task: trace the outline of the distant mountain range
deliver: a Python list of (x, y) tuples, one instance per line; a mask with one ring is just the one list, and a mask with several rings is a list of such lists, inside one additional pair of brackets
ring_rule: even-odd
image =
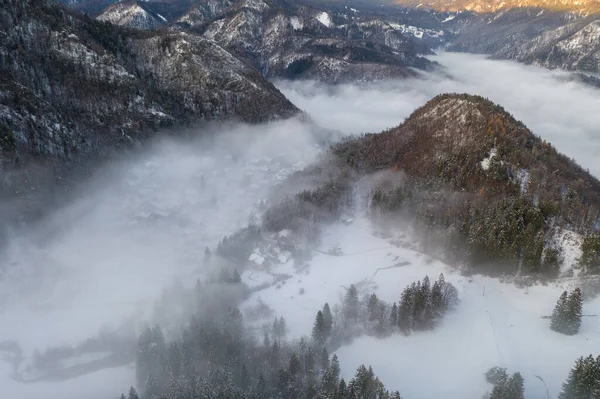
[(457, 35), (448, 48), (455, 51), (490, 54), (494, 59), (511, 59), (552, 69), (557, 68), (594, 74), (600, 73), (600, 16), (596, 15), (585, 16), (573, 13), (554, 12), (536, 9), (513, 9), (489, 14), (482, 14), (466, 20), (457, 21), (453, 26)]
[(557, 11), (580, 11), (586, 13), (591, 13), (600, 11), (600, 0), (426, 0), (422, 1), (418, 0), (396, 0), (396, 4), (412, 7), (425, 7), (445, 11), (473, 11), (479, 13), (486, 13), (517, 8), (538, 8)]

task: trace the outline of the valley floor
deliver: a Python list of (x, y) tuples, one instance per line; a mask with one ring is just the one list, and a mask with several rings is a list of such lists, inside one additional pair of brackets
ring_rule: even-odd
[[(600, 353), (600, 317), (584, 317), (581, 331), (576, 336), (564, 336), (549, 329), (549, 320), (541, 317), (550, 315), (558, 297), (566, 289), (573, 288), (574, 281), (565, 280), (547, 285), (518, 288), (513, 284), (478, 275), (465, 277), (452, 268), (419, 252), (409, 236), (404, 233), (385, 239), (373, 229), (366, 218), (360, 218), (349, 226), (340, 223), (327, 229), (321, 249), (301, 272), (293, 271), (292, 262), (274, 268), (270, 272), (291, 275), (286, 281), (259, 292), (249, 299), (249, 306), (259, 299), (285, 317), (292, 337), (310, 336), (316, 312), (327, 302), (335, 309), (334, 304), (340, 304), (347, 287), (354, 283), (365, 296), (375, 292), (379, 298), (389, 303), (399, 300), (402, 289), (407, 285), (428, 275), (433, 280), (441, 273), (458, 289), (461, 302), (455, 310), (446, 315), (441, 325), (432, 332), (417, 332), (407, 336), (397, 333), (388, 338), (360, 337), (337, 351), (345, 379), (351, 378), (359, 364), (370, 364), (388, 388), (400, 391), (403, 397), (418, 399), (435, 398), (477, 398), (493, 387), (485, 381), (484, 373), (493, 366), (507, 367), (510, 372), (520, 371), (525, 379), (526, 398), (545, 397), (546, 393), (541, 377), (547, 385), (551, 397), (556, 397), (576, 357)], [(584, 303), (584, 314), (600, 315), (600, 297)], [(341, 250), (341, 256), (326, 255), (327, 251), (337, 245)], [(254, 275), (265, 272), (247, 272), (244, 277), (250, 285)]]
[[(200, 267), (206, 245), (214, 248), (219, 240), (258, 216), (257, 201), (267, 198), (272, 187), (314, 160), (322, 150), (323, 139), (312, 136), (312, 128), (293, 120), (254, 127), (226, 125), (209, 154), (200, 146), (169, 144), (135, 159), (91, 183), (79, 200), (56, 214), (43, 231), (17, 237), (9, 248), (0, 254), (0, 341), (17, 339), (29, 361), (35, 349), (42, 351), (50, 346), (76, 344), (102, 330), (134, 332), (152, 318), (152, 307), (163, 289), (176, 280), (193, 285), (203, 272)], [(310, 334), (316, 312), (326, 303), (339, 303), (346, 287), (356, 283), (364, 294), (374, 292), (386, 302), (397, 301), (404, 286), (427, 275), (434, 279), (441, 272), (459, 291), (461, 302), (436, 331), (381, 339), (363, 337), (338, 350), (345, 378), (351, 377), (359, 363), (370, 364), (388, 387), (399, 390), (407, 399), (445, 397), (478, 397), (490, 388), (482, 374), (495, 364), (524, 374), (527, 398), (545, 397), (544, 385), (536, 376), (543, 378), (554, 398), (577, 356), (600, 353), (600, 317), (584, 317), (581, 333), (570, 338), (550, 331), (547, 318), (561, 292), (574, 284), (569, 280), (523, 289), (482, 276), (465, 277), (447, 266), (420, 253), (410, 236), (393, 235), (400, 247), (389, 242), (390, 238), (378, 237), (364, 217), (358, 217), (353, 223), (330, 226), (319, 251), (306, 267), (294, 268), (292, 260), (269, 271), (257, 269), (243, 273), (243, 279), (252, 286), (274, 284), (254, 294), (243, 307), (255, 306), (259, 298), (287, 320), (290, 339)], [(442, 54), (436, 58), (455, 79), (443, 75), (364, 86), (279, 83), (281, 90), (319, 125), (343, 134), (379, 131), (399, 124), (417, 107), (441, 92), (467, 92), (481, 94), (499, 103), (543, 137), (599, 176), (597, 127), (600, 123), (600, 98), (597, 91), (556, 79), (553, 72), (471, 55)], [(135, 379), (131, 366), (109, 368), (60, 382), (21, 383), (13, 380), (11, 363), (0, 361), (0, 397), (13, 399), (62, 398), (112, 398), (127, 390)], [(600, 299), (584, 302), (584, 314), (600, 314)], [(327, 255), (328, 250), (339, 245), (341, 256)]]

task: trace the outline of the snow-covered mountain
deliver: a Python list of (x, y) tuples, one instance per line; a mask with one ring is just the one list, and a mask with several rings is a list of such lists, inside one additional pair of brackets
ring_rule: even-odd
[[(106, 23), (91, 20), (77, 13), (59, 8), (50, 0), (30, 0), (15, 2), (3, 0), (0, 16), (0, 31), (5, 32), (0, 43), (0, 140), (0, 162), (6, 177), (3, 193), (9, 196), (6, 200), (43, 192), (42, 185), (53, 189), (57, 183), (66, 181), (65, 175), (55, 182), (66, 163), (77, 164), (121, 146), (136, 142), (154, 133), (157, 129), (205, 120), (235, 118), (248, 122), (257, 122), (289, 117), (299, 112), (276, 88), (258, 73), (212, 41), (191, 33), (132, 33)], [(35, 170), (23, 169), (34, 160), (38, 166)], [(49, 162), (53, 168), (44, 167)]]
[(570, 0), (454, 0), (448, 1), (444, 0), (440, 1), (400, 0), (396, 0), (397, 4), (415, 7), (427, 7), (447, 11), (460, 11), (464, 10), (473, 11), (479, 13), (486, 13), (517, 8), (540, 8), (549, 10), (572, 11), (581, 11), (585, 13), (592, 13), (600, 10), (600, 0), (580, 0), (576, 1)]
[(587, 17), (573, 13), (560, 13), (534, 9), (515, 9), (478, 16), (453, 24), (458, 36), (450, 45), (451, 50), (489, 54), (498, 59), (512, 59), (527, 63), (531, 63), (553, 69), (555, 68), (592, 73), (600, 73), (600, 18), (593, 16)]
[(267, 76), (293, 78), (307, 78), (332, 82), (370, 80), (411, 76), (416, 75), (410, 68), (427, 69), (432, 67), (432, 63), (419, 55), (432, 52), (426, 45), (419, 44), (399, 27), (384, 21), (362, 19), (351, 14), (340, 14), (310, 7), (259, 0), (244, 0), (230, 7), (222, 16), (201, 26), (203, 34), (249, 62)]
[(154, 29), (166, 23), (168, 19), (157, 13), (152, 13), (143, 8), (137, 1), (133, 0), (134, 1), (128, 1), (116, 3), (105, 9), (102, 14), (97, 17), (98, 20), (112, 23), (116, 25), (139, 29)]

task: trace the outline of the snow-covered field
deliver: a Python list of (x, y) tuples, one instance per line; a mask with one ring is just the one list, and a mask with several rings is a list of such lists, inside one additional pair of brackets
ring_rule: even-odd
[[(205, 246), (211, 247), (258, 215), (257, 202), (267, 197), (271, 188), (294, 171), (312, 162), (322, 150), (310, 127), (295, 120), (254, 127), (223, 126), (211, 145), (168, 142), (100, 173), (79, 195), (35, 231), (21, 232), (0, 255), (0, 341), (18, 339), (27, 363), (35, 350), (57, 345), (75, 345), (101, 331), (135, 335), (140, 325), (151, 318), (153, 304), (164, 288), (179, 280), (190, 284), (203, 274), (202, 261)], [(462, 303), (436, 332), (378, 340), (363, 337), (338, 351), (345, 375), (350, 376), (359, 363), (373, 364), (375, 371), (390, 388), (399, 389), (406, 398), (434, 398), (446, 384), (459, 397), (476, 397), (488, 388), (481, 374), (495, 364), (524, 373), (529, 398), (543, 397), (543, 386), (533, 375), (543, 377), (554, 397), (575, 357), (599, 351), (600, 318), (585, 318), (581, 333), (571, 338), (552, 333), (542, 315), (549, 315), (562, 287), (538, 286), (524, 290), (483, 277), (466, 278), (414, 251), (416, 244), (407, 241), (408, 248), (398, 247), (374, 236), (366, 220), (359, 218), (352, 224), (331, 226), (320, 248), (325, 252), (339, 243), (344, 256), (317, 254), (308, 267), (296, 271), (290, 262), (278, 266), (273, 272), (292, 275), (282, 284), (263, 290), (249, 299), (248, 306), (261, 299), (289, 321), (290, 336), (309, 335), (316, 311), (327, 301), (334, 305), (347, 285), (363, 281), (385, 301), (397, 301), (403, 286), (428, 274), (431, 278), (442, 272), (460, 291)], [(281, 83), (279, 87), (319, 125), (345, 133), (373, 132), (397, 125), (415, 109), (440, 92), (463, 91), (482, 94), (500, 103), (539, 134), (600, 176), (597, 160), (600, 150), (596, 127), (600, 125), (600, 97), (594, 91), (578, 84), (557, 81), (549, 71), (465, 55), (443, 55), (437, 58), (457, 80), (439, 76), (382, 85), (324, 87), (303, 83), (303, 87)], [(12, 380), (12, 366), (0, 360), (0, 399), (32, 399), (52, 397), (71, 398), (113, 398), (134, 382), (133, 370), (129, 366), (107, 369), (64, 381), (23, 383)], [(256, 269), (242, 276), (251, 286), (274, 280), (272, 275)], [(598, 313), (599, 301), (585, 303), (585, 313)], [(567, 244), (578, 240), (566, 233), (563, 239)], [(408, 262), (403, 267), (376, 270)]]
[[(446, 315), (442, 325), (432, 332), (414, 333), (407, 337), (399, 333), (385, 339), (362, 337), (337, 351), (345, 379), (351, 378), (359, 364), (370, 364), (388, 388), (400, 391), (403, 397), (418, 399), (445, 397), (452, 398), (478, 398), (493, 387), (485, 381), (484, 372), (494, 366), (506, 367), (511, 372), (520, 371), (525, 379), (526, 398), (545, 398), (545, 386), (536, 376), (544, 378), (552, 397), (556, 397), (575, 359), (583, 355), (600, 353), (600, 317), (584, 317), (581, 332), (570, 337), (549, 330), (549, 320), (541, 317), (550, 315), (557, 299), (563, 290), (575, 288), (570, 280), (519, 289), (513, 284), (481, 276), (463, 276), (452, 268), (419, 252), (409, 236), (404, 233), (385, 239), (380, 237), (365, 218), (359, 218), (348, 226), (340, 223), (326, 230), (321, 249), (301, 272), (295, 271), (291, 262), (271, 268), (270, 273), (292, 275), (286, 281), (256, 293), (248, 301), (247, 306), (254, 306), (259, 299), (285, 318), (291, 337), (310, 336), (316, 312), (327, 302), (333, 307), (341, 302), (346, 288), (355, 283), (365, 295), (373, 293), (388, 303), (398, 301), (403, 287), (428, 275), (434, 280), (441, 272), (458, 289), (461, 302), (455, 310)], [(584, 303), (584, 314), (600, 314), (600, 298)], [(331, 247), (341, 248), (342, 256), (325, 255)], [(255, 270), (244, 273), (244, 279), (251, 285)], [(390, 241), (399, 242), (400, 246), (393, 245)]]

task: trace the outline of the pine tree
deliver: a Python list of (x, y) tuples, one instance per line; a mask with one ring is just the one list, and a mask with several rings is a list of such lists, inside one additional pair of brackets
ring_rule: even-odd
[(335, 398), (338, 399), (346, 399), (348, 394), (348, 390), (344, 379), (342, 378), (339, 383), (336, 393)]
[(344, 302), (344, 315), (346, 319), (346, 323), (349, 320), (357, 321), (358, 315), (358, 307), (359, 303), (358, 292), (355, 286), (352, 284), (347, 291)]
[(439, 318), (443, 312), (443, 287), (439, 280), (433, 283), (431, 291), (431, 306), (432, 314), (435, 319)]
[(310, 384), (315, 383), (316, 375), (316, 368), (315, 353), (312, 347), (313, 346), (309, 346), (305, 352), (304, 361), (304, 376), (306, 381)]
[(145, 399), (156, 399), (160, 397), (161, 391), (161, 387), (160, 382), (151, 372), (148, 376), (146, 381), (144, 385), (144, 389), (143, 393)]
[(567, 303), (567, 318), (566, 316), (567, 323), (566, 330), (566, 334), (571, 335), (576, 334), (579, 330), (581, 325), (582, 313), (582, 300), (580, 288), (576, 288), (569, 296)]
[(578, 390), (581, 385), (581, 377), (583, 373), (585, 367), (584, 362), (584, 357), (579, 357), (581, 358), (577, 359), (574, 366), (571, 370), (567, 379), (563, 384), (561, 393), (559, 395), (559, 399), (578, 399), (580, 398)]
[(287, 330), (285, 320), (282, 315), (279, 319), (277, 318), (274, 319), (272, 327), (272, 332), (274, 339), (277, 339), (280, 343), (281, 339), (285, 336)]
[(293, 353), (290, 359), (289, 365), (288, 368), (288, 372), (291, 376), (295, 377), (300, 372), (301, 368), (301, 364), (296, 353)]
[(379, 300), (376, 294), (374, 292), (369, 298), (367, 306), (368, 318), (369, 321), (375, 321), (379, 319), (378, 315), (379, 309)]
[(322, 311), (318, 311), (315, 320), (313, 327), (312, 334), (312, 338), (317, 345), (321, 346), (324, 344), (327, 337), (326, 326), (323, 315)]
[(322, 310), (325, 324), (326, 331), (328, 336), (330, 335), (333, 327), (333, 318), (332, 313), (330, 307), (328, 303), (325, 303)]
[(323, 347), (320, 358), (320, 370), (324, 373), (329, 367), (330, 363), (329, 354), (326, 347)]
[(280, 339), (284, 337), (286, 337), (285, 336), (287, 332), (287, 328), (285, 320), (283, 316), (281, 316), (279, 322), (279, 327)]
[(505, 399), (524, 399), (524, 382), (523, 378), (519, 372), (515, 372), (509, 379), (506, 384)]
[(567, 302), (567, 291), (564, 291), (561, 295), (557, 302), (552, 314), (551, 318), (551, 322), (550, 326), (552, 330), (559, 332), (564, 332), (566, 327), (566, 321), (565, 316), (566, 318)]
[(558, 399), (581, 399), (598, 398), (600, 394), (600, 355), (596, 360), (590, 355), (585, 358), (581, 357), (576, 361), (574, 366), (570, 372), (566, 382), (563, 384), (563, 388)]
[(132, 386), (129, 391), (128, 398), (129, 399), (140, 399), (140, 397), (134, 387)]
[(245, 364), (242, 367), (242, 369), (240, 377), (240, 389), (245, 392), (247, 391), (250, 385), (251, 380), (250, 379), (250, 374)]
[(321, 381), (321, 388), (322, 396), (326, 398), (330, 398), (335, 396), (339, 381), (340, 369), (338, 358), (335, 354), (331, 360), (328, 368), (324, 372)]
[(237, 270), (238, 269), (235, 269), (232, 276), (231, 282), (235, 284), (237, 284), (241, 283), (241, 276)]
[(256, 399), (266, 399), (267, 397), (267, 385), (266, 380), (263, 373), (260, 373), (254, 392), (253, 397)]
[(396, 304), (396, 302), (394, 302), (391, 309), (390, 318), (390, 325), (393, 331), (395, 328), (397, 328), (398, 322), (398, 308)]
[(413, 328), (414, 301), (414, 284), (411, 286), (407, 286), (403, 292), (400, 301), (400, 305), (398, 311), (398, 325), (401, 330), (408, 336)]

